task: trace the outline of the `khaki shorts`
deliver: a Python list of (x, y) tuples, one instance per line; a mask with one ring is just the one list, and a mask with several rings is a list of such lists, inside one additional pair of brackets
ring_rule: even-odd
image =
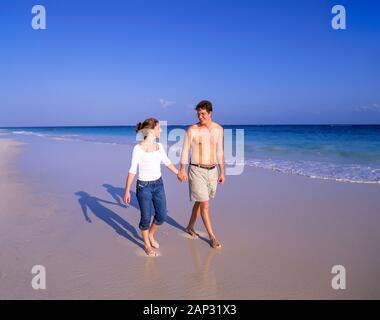
[(188, 174), (189, 180), (189, 189), (190, 201), (207, 201), (211, 199), (209, 198), (214, 198), (216, 193), (218, 176), (218, 171), (216, 167), (210, 170), (198, 167), (193, 165), (189, 165), (189, 170)]

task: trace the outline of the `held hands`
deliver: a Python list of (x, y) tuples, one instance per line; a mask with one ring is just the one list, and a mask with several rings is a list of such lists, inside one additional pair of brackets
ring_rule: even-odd
[(184, 171), (180, 170), (177, 175), (177, 179), (181, 182), (189, 180), (188, 179), (188, 177), (186, 171)]
[(123, 197), (123, 202), (127, 205), (129, 205), (131, 201), (131, 196), (129, 191), (126, 191)]

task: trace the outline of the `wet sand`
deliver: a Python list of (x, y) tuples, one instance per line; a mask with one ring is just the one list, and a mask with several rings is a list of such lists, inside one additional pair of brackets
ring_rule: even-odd
[[(211, 213), (215, 231), (223, 246), (220, 250), (211, 249), (200, 219), (196, 228), (202, 235), (201, 239), (189, 239), (184, 230), (189, 218), (192, 204), (188, 198), (188, 187), (163, 167), (163, 174), (168, 203), (169, 219), (156, 236), (161, 246), (159, 258), (145, 257), (138, 228), (139, 212), (134, 192), (131, 206), (127, 208), (120, 202), (129, 165), (131, 146), (73, 141), (60, 141), (37, 137), (24, 137), (18, 142), (10, 139), (0, 138), (0, 299), (350, 299), (380, 299), (380, 212), (380, 185), (355, 184), (313, 179), (247, 167), (241, 176), (227, 176), (226, 184), (218, 187), (217, 196), (211, 203)], [(346, 290), (333, 290), (331, 286), (331, 268), (335, 265), (344, 265), (347, 273)], [(45, 265), (47, 290), (34, 290), (31, 285), (33, 265)]]

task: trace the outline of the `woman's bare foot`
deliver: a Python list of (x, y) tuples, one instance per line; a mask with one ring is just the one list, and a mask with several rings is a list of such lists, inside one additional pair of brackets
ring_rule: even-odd
[(153, 248), (149, 246), (150, 247), (146, 246), (144, 249), (145, 252), (148, 256), (153, 257), (157, 256), (157, 254), (153, 249)]
[(215, 238), (211, 238), (210, 241), (210, 246), (213, 248), (220, 248), (222, 247), (220, 242)]
[(194, 238), (198, 238), (199, 236), (199, 234), (195, 232), (196, 231), (192, 228), (188, 227), (186, 228), (186, 232), (192, 236)]
[(152, 237), (154, 236), (149, 236), (150, 244), (151, 242), (152, 247), (158, 249), (159, 247), (159, 243)]

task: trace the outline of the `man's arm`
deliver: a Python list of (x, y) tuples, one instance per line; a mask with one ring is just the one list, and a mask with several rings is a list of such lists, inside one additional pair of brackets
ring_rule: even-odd
[(224, 139), (224, 134), (223, 129), (221, 126), (218, 130), (218, 135), (217, 144), (216, 148), (217, 148), (216, 152), (217, 160), (219, 168), (219, 172), (218, 183), (223, 184), (225, 180), (224, 158), (224, 149), (223, 145)]
[(187, 176), (186, 170), (188, 162), (189, 154), (191, 143), (191, 127), (189, 127), (186, 131), (184, 142), (181, 154), (180, 161), (180, 171), (178, 175), (178, 178), (182, 181), (187, 181), (188, 177)]

